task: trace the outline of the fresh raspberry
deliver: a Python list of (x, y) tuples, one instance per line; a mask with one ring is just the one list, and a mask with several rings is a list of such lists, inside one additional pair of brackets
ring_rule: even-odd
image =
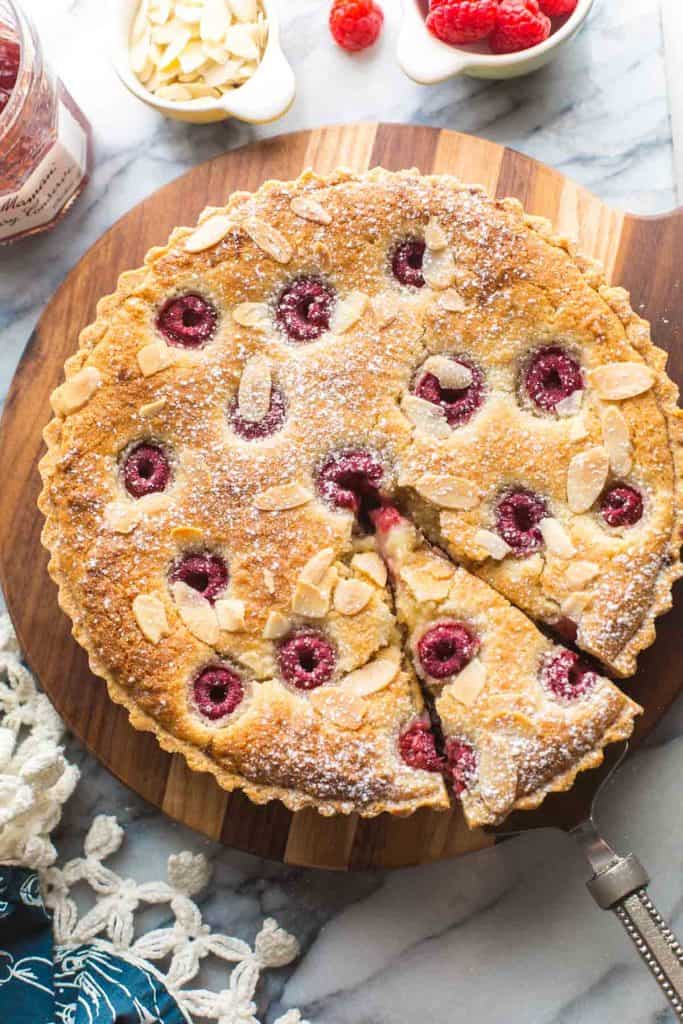
[(639, 522), (643, 514), (643, 498), (639, 491), (627, 484), (617, 484), (606, 491), (601, 500), (600, 509), (603, 519), (609, 526), (614, 527), (632, 526)]
[(436, 679), (443, 679), (459, 673), (472, 659), (480, 648), (480, 642), (467, 626), (459, 622), (442, 622), (431, 628), (423, 635), (418, 643), (418, 656), (425, 673)]
[(426, 22), (428, 29), (440, 40), (453, 45), (469, 44), (486, 38), (495, 29), (498, 5), (497, 0), (441, 0), (441, 2), (432, 4)]
[(160, 311), (157, 317), (157, 328), (171, 345), (178, 347), (197, 348), (211, 340), (216, 330), (218, 317), (213, 305), (197, 294), (188, 294), (169, 300)]
[(248, 441), (259, 440), (275, 433), (281, 429), (285, 421), (286, 415), (286, 401), (280, 388), (274, 387), (271, 393), (271, 402), (269, 410), (260, 421), (251, 421), (240, 415), (237, 395), (233, 400), (229, 409), (230, 424), (234, 432), (240, 437)]
[(537, 0), (499, 0), (496, 26), (489, 39), (489, 44), (493, 53), (502, 54), (516, 52), (535, 46), (548, 38), (551, 30), (551, 21), (541, 10)]
[(19, 45), (14, 40), (0, 39), (0, 113), (8, 103), (15, 85), (20, 65), (21, 54)]
[(538, 0), (540, 8), (544, 14), (550, 17), (561, 17), (572, 13), (578, 4), (578, 0)]
[(335, 0), (331, 9), (329, 22), (332, 35), (339, 46), (350, 52), (360, 51), (374, 44), (381, 33), (384, 19), (382, 8), (373, 0)]
[(417, 239), (410, 239), (400, 242), (392, 254), (392, 271), (396, 279), (402, 284), (418, 288), (424, 287), (425, 282), (422, 269), (426, 247), (425, 242)]
[(388, 533), (392, 529), (398, 526), (404, 520), (396, 507), (390, 504), (387, 504), (371, 512), (370, 518), (375, 527), (376, 531), (380, 534)]
[(592, 690), (597, 681), (596, 673), (586, 664), (579, 657), (576, 653), (561, 647), (546, 659), (541, 670), (541, 683), (556, 696), (563, 700), (570, 700), (577, 699)]
[(195, 680), (193, 686), (194, 697), (197, 708), (201, 714), (213, 721), (224, 717), (234, 711), (242, 701), (244, 696), (244, 687), (238, 675), (233, 671), (223, 666), (209, 666), (203, 670)]
[(330, 643), (320, 634), (311, 630), (304, 630), (295, 634), (283, 642), (280, 647), (278, 656), (280, 669), (285, 680), (302, 690), (312, 690), (324, 684), (333, 676), (336, 660), (336, 655)]
[(399, 752), (404, 762), (411, 768), (432, 772), (439, 772), (444, 769), (445, 763), (436, 750), (435, 739), (428, 722), (421, 719), (414, 722), (399, 738)]
[(276, 318), (278, 325), (291, 340), (298, 342), (309, 342), (315, 340), (330, 328), (330, 320), (335, 299), (334, 293), (330, 287), (315, 277), (301, 277), (289, 284), (281, 294), (277, 303)]
[(527, 392), (536, 405), (545, 411), (553, 411), (558, 403), (584, 387), (580, 365), (559, 346), (546, 346), (534, 353), (526, 369), (525, 384)]
[(534, 493), (524, 489), (507, 492), (500, 501), (495, 512), (498, 532), (517, 556), (527, 556), (543, 546), (543, 537), (538, 525), (548, 514), (546, 505), (543, 499)]
[(321, 495), (334, 508), (347, 509), (362, 518), (381, 505), (380, 488), (384, 474), (383, 466), (372, 453), (362, 450), (351, 450), (331, 454), (321, 468), (318, 477), (318, 488)]
[(142, 443), (130, 451), (125, 460), (123, 467), (123, 474), (125, 486), (129, 494), (136, 499), (152, 493), (161, 492), (165, 490), (169, 482), (171, 474), (171, 468), (167, 457), (161, 448), (156, 445)]
[(171, 574), (171, 582), (182, 582), (198, 592), (213, 605), (218, 595), (228, 586), (229, 574), (227, 566), (221, 557), (207, 553), (184, 556), (174, 567)]
[(476, 775), (477, 769), (477, 758), (473, 747), (467, 742), (457, 739), (450, 739), (446, 746), (446, 753), (454, 794), (458, 799), (469, 789)]
[(448, 423), (451, 427), (461, 426), (468, 422), (484, 401), (484, 376), (481, 370), (465, 357), (452, 357), (454, 361), (470, 370), (472, 374), (472, 382), (466, 387), (458, 390), (443, 388), (435, 374), (425, 373), (417, 381), (413, 391), (417, 396), (442, 408)]

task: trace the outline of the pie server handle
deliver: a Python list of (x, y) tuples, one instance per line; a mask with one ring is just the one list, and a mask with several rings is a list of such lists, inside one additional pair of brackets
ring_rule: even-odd
[(641, 957), (670, 1003), (677, 1020), (683, 1021), (683, 948), (651, 900), (647, 890), (650, 879), (644, 867), (632, 853), (623, 858), (614, 851), (598, 832), (592, 820), (588, 820), (572, 830), (594, 872), (586, 886), (596, 902), (602, 909), (612, 910), (623, 925)]

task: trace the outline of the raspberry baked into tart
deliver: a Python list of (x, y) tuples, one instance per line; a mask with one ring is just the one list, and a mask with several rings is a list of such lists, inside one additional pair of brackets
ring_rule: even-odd
[(578, 772), (599, 762), (605, 745), (629, 734), (639, 708), (565, 642), (593, 655), (613, 675), (631, 674), (679, 575), (681, 419), (664, 359), (623, 291), (606, 286), (600, 270), (513, 200), (495, 201), (450, 177), (376, 171), (266, 183), (256, 194), (238, 193), (148, 254), (143, 268), (121, 275), (117, 293), (102, 300), (53, 396), (40, 500), (52, 575), (77, 638), (136, 728), (153, 731), (163, 747), (260, 803), (279, 798), (291, 809), (313, 806), (322, 813), (403, 814), (460, 800), (471, 826), (500, 822), (511, 810), (537, 806), (548, 791), (568, 788)]

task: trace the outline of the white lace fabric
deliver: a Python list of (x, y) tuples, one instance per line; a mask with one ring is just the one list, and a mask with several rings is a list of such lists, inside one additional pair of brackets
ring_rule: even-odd
[[(62, 808), (79, 780), (79, 770), (67, 761), (60, 743), (64, 730), (63, 723), (20, 659), (16, 639), (7, 616), (0, 617), (0, 865), (19, 866), (39, 870), (46, 907), (52, 911), (55, 944), (67, 948), (95, 942), (120, 955), (143, 962), (161, 979), (190, 1022), (205, 1020), (226, 1024), (259, 1024), (254, 997), (263, 971), (288, 966), (299, 954), (298, 942), (271, 918), (265, 919), (252, 948), (246, 941), (215, 932), (204, 922), (194, 897), (208, 885), (212, 871), (204, 855), (182, 852), (169, 857), (165, 881), (141, 882), (120, 876), (103, 863), (121, 847), (125, 833), (113, 816), (96, 816), (84, 840), (84, 855), (56, 866), (58, 854), (49, 836), (61, 819)], [(217, 992), (191, 986), (208, 956), (231, 966), (228, 987)], [(136, 912), (150, 905), (166, 905), (173, 917), (173, 923), (135, 938)], [(84, 884), (93, 898), (91, 907), (80, 914), (71, 890)], [(298, 1010), (290, 1010), (274, 1024), (306, 1024)]]

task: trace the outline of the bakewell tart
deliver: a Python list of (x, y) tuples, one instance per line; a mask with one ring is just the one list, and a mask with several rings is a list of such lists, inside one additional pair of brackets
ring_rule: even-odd
[[(547, 624), (619, 675), (633, 672), (638, 651), (653, 641), (655, 616), (670, 606), (671, 582), (680, 574), (678, 485), (682, 435), (676, 392), (645, 324), (632, 313), (625, 292), (607, 287), (599, 269), (513, 200), (495, 201), (450, 177), (378, 170), (266, 183), (256, 194), (236, 193), (223, 208), (207, 208), (196, 227), (178, 229), (101, 303), (51, 400), (55, 416), (45, 432), (48, 451), (42, 461), (44, 536), (60, 601), (93, 667), (138, 728), (155, 732), (162, 746), (260, 803), (279, 797), (289, 808), (369, 815), (449, 806), (444, 778), (454, 782), (471, 823), (500, 820), (512, 806), (531, 806), (599, 758), (604, 744), (628, 732), (635, 708), (606, 681), (542, 637), (530, 620)], [(447, 689), (435, 694), (404, 636), (438, 610), (430, 601), (397, 614), (375, 524), (397, 506), (443, 554), (438, 557), (463, 620), (476, 619), (486, 677), (475, 705), (465, 706)], [(423, 701), (421, 685), (443, 721), (447, 745), (467, 745), (469, 765), (455, 772)], [(493, 654), (506, 646), (520, 661), (504, 680)], [(553, 692), (555, 650), (572, 685)], [(507, 767), (497, 790), (489, 771), (492, 759)]]

